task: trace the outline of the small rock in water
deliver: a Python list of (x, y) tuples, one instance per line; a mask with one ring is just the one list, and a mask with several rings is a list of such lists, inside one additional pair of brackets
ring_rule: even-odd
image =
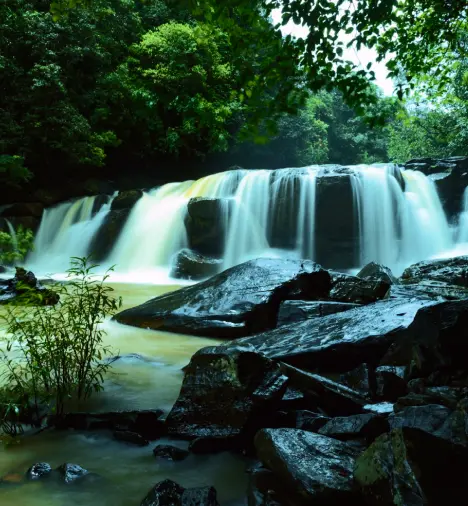
[(189, 456), (189, 452), (180, 448), (174, 446), (168, 445), (157, 445), (153, 450), (153, 454), (157, 457), (163, 458), (167, 460), (179, 461), (183, 460)]
[(144, 439), (141, 435), (135, 432), (128, 431), (124, 430), (116, 430), (113, 434), (115, 439), (119, 441), (126, 442), (140, 446), (145, 446), (149, 445), (148, 440)]
[(26, 475), (29, 480), (37, 480), (49, 476), (52, 470), (51, 466), (47, 463), (41, 462), (35, 464), (28, 469)]
[(69, 463), (66, 463), (57, 468), (57, 470), (64, 482), (67, 484), (75, 483), (76, 481), (80, 480), (90, 473), (85, 469), (78, 465)]

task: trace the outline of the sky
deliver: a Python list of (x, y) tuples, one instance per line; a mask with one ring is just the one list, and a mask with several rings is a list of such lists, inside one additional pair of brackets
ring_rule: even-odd
[[(366, 48), (364, 48), (357, 52), (355, 50), (344, 48), (344, 58), (345, 58), (357, 64), (361, 64), (364, 68), (369, 62), (373, 63), (372, 69), (375, 73), (376, 77), (375, 83), (380, 87), (386, 96), (390, 96), (393, 94), (394, 88), (392, 81), (386, 77), (387, 75), (387, 70), (384, 62), (376, 62), (376, 54), (374, 50)], [(284, 35), (290, 34), (299, 37), (305, 38), (307, 35), (307, 27), (297, 25), (291, 21), (281, 29)], [(281, 9), (276, 9), (272, 12), (272, 16), (275, 23), (281, 22)]]

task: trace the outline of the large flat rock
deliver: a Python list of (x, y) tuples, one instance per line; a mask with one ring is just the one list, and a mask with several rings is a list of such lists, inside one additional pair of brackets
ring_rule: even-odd
[(266, 259), (257, 259), (239, 265), (225, 271), (201, 283), (152, 299), (141, 305), (119, 313), (115, 318), (119, 322), (140, 327), (178, 332), (195, 335), (231, 338), (246, 336), (275, 327), (280, 304), (284, 299), (293, 298), (319, 299), (328, 296), (331, 283), (330, 274), (317, 264), (310, 261)]
[(414, 353), (414, 347), (421, 346), (429, 355), (438, 348), (448, 354), (453, 360), (468, 347), (468, 330), (466, 323), (468, 316), (468, 300), (448, 302), (440, 302), (424, 298), (412, 298), (389, 299), (339, 313), (304, 321), (238, 340), (228, 346), (249, 346), (271, 358), (280, 360), (306, 369), (329, 372), (346, 372), (364, 363), (377, 365), (386, 354), (389, 363), (407, 363), (407, 353)]

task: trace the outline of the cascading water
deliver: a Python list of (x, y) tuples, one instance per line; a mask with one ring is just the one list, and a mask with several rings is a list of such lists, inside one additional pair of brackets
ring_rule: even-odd
[(457, 233), (457, 244), (468, 244), (468, 187), (464, 190), (463, 203), (463, 208), (460, 214)]
[(100, 197), (92, 196), (83, 198), (73, 202), (66, 202), (45, 210), (41, 222), (40, 226), (35, 238), (34, 249), (27, 259), (27, 266), (40, 273), (55, 273), (64, 271), (69, 267), (70, 257), (87, 256), (93, 238), (101, 226), (111, 206), (112, 196), (108, 199), (95, 214), (96, 200)]
[[(329, 248), (341, 237), (343, 222), (348, 228), (345, 239), (351, 246), (346, 265), (331, 265), (337, 268), (353, 268), (370, 261), (380, 262), (398, 271), (403, 265), (436, 255), (451, 248), (451, 233), (433, 182), (421, 173), (409, 170), (403, 171), (391, 163), (350, 167), (312, 166), (298, 169), (229, 171), (182, 183), (170, 183), (145, 193), (133, 208), (106, 262), (117, 266), (117, 271), (132, 279), (140, 274), (143, 280), (161, 280), (160, 274), (163, 270), (167, 276), (174, 256), (180, 249), (190, 247), (192, 237), (187, 235), (186, 225), (192, 218), (188, 213), (190, 199), (204, 198), (218, 199), (216, 219), (223, 225), (218, 229), (224, 231), (216, 240), (224, 246), (218, 249), (224, 251), (222, 268), (227, 268), (253, 257), (264, 256), (317, 259), (326, 264)], [(94, 197), (88, 197), (72, 203), (65, 203), (45, 212), (36, 240), (36, 249), (29, 262), (43, 272), (64, 270), (70, 256), (84, 255), (110, 207), (109, 203), (93, 217)], [(338, 185), (348, 186), (341, 194), (347, 203), (340, 211), (346, 220), (334, 219), (331, 231), (325, 213), (335, 212), (335, 201), (327, 207), (328, 190)], [(329, 232), (333, 238), (331, 242), (326, 236)], [(336, 207), (342, 204), (336, 200)]]
[(398, 270), (403, 266), (415, 261), (430, 258), (451, 248), (452, 244), (451, 232), (433, 181), (420, 172), (409, 170), (401, 172), (402, 180), (398, 180), (399, 171), (392, 163), (378, 166), (360, 166), (355, 169), (355, 176), (352, 180), (353, 188), (358, 204), (358, 219), (360, 230), (360, 252), (361, 266), (373, 260)]

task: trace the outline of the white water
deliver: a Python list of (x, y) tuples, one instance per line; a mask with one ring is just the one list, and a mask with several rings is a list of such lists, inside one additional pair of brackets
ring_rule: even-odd
[[(313, 166), (300, 169), (233, 171), (216, 174), (194, 181), (171, 183), (145, 193), (133, 208), (125, 225), (106, 262), (117, 266), (117, 275), (124, 281), (167, 282), (173, 256), (182, 248), (189, 246), (185, 224), (187, 217), (187, 205), (192, 198), (222, 198), (224, 203), (220, 217), (226, 231), (223, 263), (223, 269), (232, 266), (251, 258), (265, 256), (314, 259), (317, 240), (315, 223), (320, 216), (316, 195), (320, 179), (330, 172), (330, 167)], [(409, 263), (433, 257), (453, 248), (452, 236), (433, 182), (421, 173), (413, 171), (402, 171), (391, 164), (348, 167), (355, 204), (349, 211), (354, 215), (359, 232), (356, 248), (359, 253), (355, 267), (373, 261), (385, 264), (398, 272)], [(91, 215), (95, 197), (87, 197), (72, 203), (68, 202), (45, 211), (36, 240), (36, 248), (28, 263), (39, 272), (57, 272), (66, 270), (70, 256), (81, 256), (87, 253), (93, 237), (98, 231), (110, 206), (109, 202), (96, 216)], [(464, 226), (460, 226), (468, 243), (468, 195)], [(404, 192), (401, 185), (401, 177), (404, 182)]]
[(41, 222), (40, 226), (35, 238), (34, 251), (28, 256), (27, 263), (28, 267), (39, 273), (44, 274), (63, 272), (68, 268), (71, 256), (82, 257), (87, 255), (92, 241), (110, 209), (112, 198), (105, 203), (97, 213), (93, 214), (95, 203), (97, 197), (93, 196), (80, 199), (73, 202), (66, 202), (45, 210)]

